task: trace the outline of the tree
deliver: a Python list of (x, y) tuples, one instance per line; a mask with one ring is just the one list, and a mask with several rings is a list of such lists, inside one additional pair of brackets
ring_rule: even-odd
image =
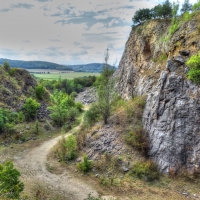
[(50, 116), (51, 118), (55, 123), (56, 124), (61, 127), (68, 119), (69, 117), (68, 112), (70, 107), (74, 107), (75, 105), (75, 103), (72, 97), (71, 97), (65, 93), (61, 92), (58, 92), (58, 90), (55, 90), (52, 96), (50, 97), (53, 104), (53, 105), (48, 107), (48, 108), (51, 112)]
[(108, 65), (109, 54), (107, 48), (107, 51), (105, 55), (105, 64), (103, 70), (101, 74), (97, 79), (96, 85), (97, 85), (98, 100), (97, 105), (99, 109), (99, 111), (103, 118), (105, 124), (109, 123), (108, 122), (108, 118), (110, 115), (112, 104), (113, 101), (115, 96), (114, 89), (114, 79), (112, 78), (111, 77), (114, 72), (114, 69), (110, 69)]
[(198, 10), (200, 9), (200, 0), (199, 0), (192, 6), (192, 10), (195, 10), (193, 11)]
[(152, 18), (151, 10), (147, 8), (143, 9), (139, 9), (138, 12), (137, 10), (133, 18), (132, 19), (134, 24), (138, 24), (138, 23), (140, 24), (145, 21)]
[(191, 11), (192, 7), (192, 4), (189, 3), (189, 0), (184, 0), (184, 4), (183, 2), (181, 10), (181, 11), (183, 15), (186, 11), (187, 12)]
[(163, 3), (162, 8), (162, 13), (161, 11), (162, 15), (163, 18), (172, 17), (172, 4), (168, 1), (170, 0), (167, 0)]
[(6, 71), (9, 71), (10, 70), (10, 66), (8, 62), (4, 62), (3, 66)]
[(23, 106), (23, 112), (27, 121), (28, 120), (34, 119), (40, 106), (40, 104), (35, 100), (31, 98), (28, 98)]
[(13, 163), (10, 161), (8, 161), (0, 165), (0, 196), (14, 199), (18, 199), (21, 192), (22, 192), (24, 188), (24, 184), (23, 183), (19, 181), (20, 173), (16, 168), (15, 170)]
[(172, 8), (172, 15), (174, 22), (175, 23), (177, 15), (179, 8), (179, 1), (178, 3), (174, 3), (173, 1)]

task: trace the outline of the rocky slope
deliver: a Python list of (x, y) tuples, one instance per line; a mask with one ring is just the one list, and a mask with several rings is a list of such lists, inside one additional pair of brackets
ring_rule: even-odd
[(13, 71), (12, 75), (11, 76), (8, 72), (7, 73), (1, 65), (0, 67), (0, 93), (1, 91), (0, 99), (0, 103), (1, 107), (5, 107), (14, 109), (15, 110), (20, 110), (27, 97), (27, 96), (31, 94), (31, 90), (33, 93), (33, 89), (37, 84), (36, 80), (29, 74), (29, 72), (23, 69), (17, 69)]
[(129, 99), (137, 95), (147, 95), (147, 101), (143, 116), (143, 124), (146, 131), (148, 132), (150, 141), (150, 148), (149, 155), (158, 165), (161, 171), (165, 173), (178, 170), (184, 167), (190, 172), (195, 172), (199, 169), (200, 161), (200, 87), (188, 80), (186, 74), (188, 69), (184, 62), (192, 55), (197, 53), (200, 48), (199, 15), (195, 15), (190, 21), (183, 22), (179, 24), (179, 29), (173, 35), (169, 36), (169, 29), (171, 22), (167, 20), (156, 20), (148, 22), (136, 27), (131, 31), (130, 36), (126, 44), (124, 53), (121, 60), (118, 68), (114, 75), (118, 83), (116, 87), (123, 98)]

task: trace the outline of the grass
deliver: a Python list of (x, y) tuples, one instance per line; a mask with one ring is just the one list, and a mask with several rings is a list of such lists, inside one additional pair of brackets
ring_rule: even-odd
[[(80, 77), (89, 76), (98, 76), (101, 74), (97, 73), (81, 72), (75, 72), (63, 73), (59, 73), (59, 71), (42, 70), (42, 71), (47, 72), (49, 71), (50, 73), (51, 74), (43, 73), (45, 74), (31, 73), (32, 74), (36, 77), (36, 78), (48, 80), (61, 79), (72, 79)], [(33, 70), (31, 70), (29, 71), (33, 72)], [(35, 72), (37, 72), (36, 70)]]

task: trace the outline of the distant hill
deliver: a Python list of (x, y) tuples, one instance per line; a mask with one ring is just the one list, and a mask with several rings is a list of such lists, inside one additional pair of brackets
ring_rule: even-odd
[(71, 71), (73, 70), (69, 67), (62, 65), (54, 63), (42, 61), (30, 61), (14, 60), (4, 59), (0, 58), (0, 65), (7, 61), (9, 63), (10, 67), (22, 68), (27, 69), (48, 69), (65, 70)]
[[(82, 72), (92, 72), (99, 73), (102, 71), (104, 64), (102, 63), (96, 63), (77, 65), (62, 65), (54, 63), (42, 61), (31, 61), (13, 60), (0, 58), (0, 65), (7, 61), (9, 63), (10, 67), (22, 68), (27, 69), (47, 69), (64, 70)], [(112, 67), (111, 65), (108, 66)]]
[[(77, 71), (88, 72), (94, 72), (98, 73), (102, 72), (104, 64), (102, 63), (91, 63), (91, 64), (75, 65), (68, 65), (66, 66), (72, 68), (73, 71)], [(112, 67), (111, 65), (108, 66)]]

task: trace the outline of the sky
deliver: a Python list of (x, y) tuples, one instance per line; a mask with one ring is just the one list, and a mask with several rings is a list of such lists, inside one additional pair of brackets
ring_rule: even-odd
[(152, 0), (66, 0), (1, 0), (0, 5), (0, 58), (32, 61), (30, 60), (45, 61), (68, 65), (94, 63), (100, 63), (104, 62), (104, 57), (107, 47), (109, 50), (109, 63), (118, 65), (122, 56), (126, 42), (130, 34), (132, 22), (132, 18), (136, 10), (140, 8), (151, 8), (164, 1)]

